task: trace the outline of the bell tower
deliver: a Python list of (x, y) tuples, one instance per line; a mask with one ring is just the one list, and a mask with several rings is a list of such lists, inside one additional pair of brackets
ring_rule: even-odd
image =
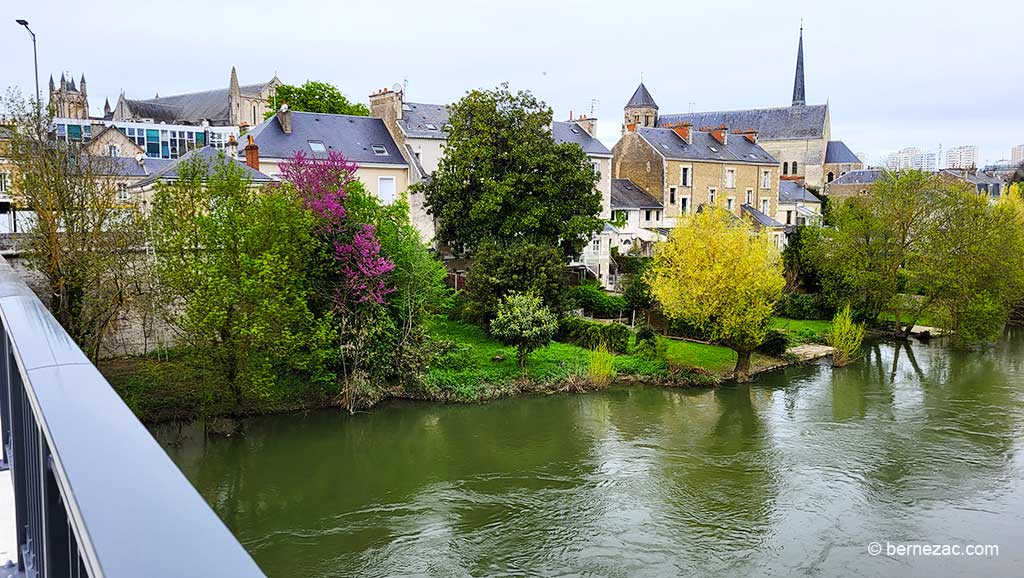
[(658, 106), (642, 81), (624, 108), (624, 115), (623, 132), (626, 132), (629, 127), (638, 128), (651, 128), (657, 126), (658, 118)]

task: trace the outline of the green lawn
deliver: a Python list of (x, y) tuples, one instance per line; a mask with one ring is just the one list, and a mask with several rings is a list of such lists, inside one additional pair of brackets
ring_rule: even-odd
[(790, 346), (813, 342), (818, 343), (823, 343), (826, 335), (831, 329), (832, 324), (831, 320), (803, 320), (773, 317), (771, 328), (783, 331), (789, 336)]

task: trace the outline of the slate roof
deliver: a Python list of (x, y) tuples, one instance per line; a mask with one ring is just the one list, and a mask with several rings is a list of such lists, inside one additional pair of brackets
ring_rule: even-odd
[(660, 115), (658, 119), (659, 126), (668, 126), (675, 123), (689, 122), (695, 130), (705, 125), (713, 127), (724, 124), (730, 129), (738, 129), (742, 130), (753, 129), (758, 133), (758, 139), (766, 141), (788, 140), (819, 139), (823, 137), (827, 105), (810, 105), (775, 108)]
[(784, 225), (767, 215), (747, 204), (743, 204), (741, 208), (744, 213), (752, 217), (755, 222), (762, 226), (776, 228), (782, 228)]
[(779, 203), (795, 203), (799, 202), (808, 203), (821, 203), (820, 199), (814, 195), (796, 181), (780, 180), (779, 197), (778, 199)]
[[(405, 160), (382, 120), (370, 117), (291, 111), (292, 134), (284, 134), (276, 115), (272, 116), (244, 135), (252, 135), (259, 148), (260, 158), (290, 159), (299, 150), (309, 156), (314, 156), (308, 141), (321, 141), (328, 150), (340, 152), (349, 160), (361, 164), (395, 165), (408, 166)], [(372, 151), (371, 145), (383, 145), (387, 155), (377, 155)]]
[(656, 198), (645, 191), (629, 179), (612, 179), (611, 186), (611, 195), (610, 210), (645, 209), (662, 209), (665, 207)]
[(749, 141), (746, 137), (736, 134), (728, 134), (725, 145), (720, 144), (709, 132), (691, 131), (692, 144), (688, 144), (674, 130), (666, 128), (639, 128), (638, 133), (660, 153), (668, 159), (679, 160), (703, 160), (708, 161), (768, 164), (777, 165), (778, 161), (758, 145)]
[[(229, 99), (229, 87), (205, 91), (166, 96), (152, 99), (136, 100), (125, 99), (135, 118), (152, 118), (157, 122), (165, 122), (172, 124), (185, 122), (198, 123), (205, 119), (210, 120), (211, 124), (225, 125), (230, 122)], [(261, 83), (250, 85), (240, 86), (240, 93), (248, 95), (259, 94), (268, 83)]]
[(447, 135), (444, 127), (449, 123), (449, 114), (446, 105), (416, 103), (406, 102), (403, 106), (403, 118), (397, 121), (408, 138), (446, 139)]
[(132, 177), (144, 177), (152, 175), (165, 169), (170, 165), (176, 161), (172, 159), (152, 158), (144, 158), (141, 165), (135, 158), (127, 157), (109, 157), (103, 156), (101, 160), (97, 160), (94, 166), (101, 172), (105, 172), (109, 168), (110, 172), (109, 176)]
[[(251, 183), (265, 183), (273, 181), (270, 176), (255, 170), (241, 162), (226, 156), (219, 150), (211, 146), (207, 146), (199, 149), (194, 149), (177, 159), (170, 161), (167, 165), (134, 184), (133, 188), (143, 188), (158, 181), (177, 180), (179, 166), (185, 162), (197, 157), (202, 158), (208, 169), (208, 175), (212, 174), (220, 158), (224, 158), (242, 168), (245, 175)], [(146, 159), (147, 166), (150, 161), (157, 159)]]
[(591, 135), (575, 122), (563, 122), (555, 121), (552, 127), (552, 136), (556, 143), (574, 143), (579, 145), (587, 155), (606, 156), (610, 157), (613, 153), (600, 141)]
[(828, 185), (837, 185), (860, 184), (869, 185), (880, 179), (884, 171), (880, 169), (865, 169), (863, 170), (857, 170), (848, 172), (831, 181)]
[(626, 108), (635, 107), (652, 107), (656, 109), (659, 108), (648, 90), (642, 82), (640, 84), (626, 105)]
[(829, 141), (826, 149), (825, 164), (831, 164), (848, 163), (857, 164), (861, 164), (861, 160), (841, 141)]

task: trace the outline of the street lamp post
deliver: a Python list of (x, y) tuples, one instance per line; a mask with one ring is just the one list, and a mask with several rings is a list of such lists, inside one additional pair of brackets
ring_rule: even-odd
[(24, 27), (28, 31), (31, 36), (33, 44), (33, 57), (34, 61), (35, 83), (37, 102), (37, 107), (41, 108), (41, 95), (39, 87), (38, 64), (36, 45), (36, 34), (29, 28), (28, 21), (23, 19), (17, 19), (16, 23)]

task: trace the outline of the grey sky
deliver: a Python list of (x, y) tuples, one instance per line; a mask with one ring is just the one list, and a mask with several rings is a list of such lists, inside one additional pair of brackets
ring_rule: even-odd
[(642, 77), (664, 113), (729, 109), (788, 105), (791, 96), (799, 23), (804, 18), (807, 104), (830, 102), (833, 135), (876, 162), (881, 154), (907, 145), (933, 150), (960, 144), (978, 144), (985, 162), (1008, 157), (1010, 147), (1024, 142), (1024, 71), (1019, 58), (1024, 1), (972, 1), (746, 2), (529, 0), (509, 3), (466, 0), (227, 1), (185, 0), (158, 3), (142, 0), (12, 1), (0, 8), (0, 88), (15, 84), (28, 96), (33, 87), (30, 39), (13, 19), (26, 18), (39, 37), (40, 81), (44, 93), (50, 74), (87, 75), (91, 111), (98, 115), (107, 96), (113, 104), (122, 88), (129, 97), (143, 98), (226, 86), (231, 65), (236, 65), (242, 84), (267, 80), (276, 72), (286, 84), (312, 79), (335, 83), (349, 96), (365, 102), (370, 91), (408, 79), (407, 100), (419, 102), (452, 102), (469, 89), (510, 81), (512, 89), (528, 88), (553, 106), (557, 119), (589, 111), (596, 98), (601, 138), (611, 147), (619, 136), (622, 108)]

